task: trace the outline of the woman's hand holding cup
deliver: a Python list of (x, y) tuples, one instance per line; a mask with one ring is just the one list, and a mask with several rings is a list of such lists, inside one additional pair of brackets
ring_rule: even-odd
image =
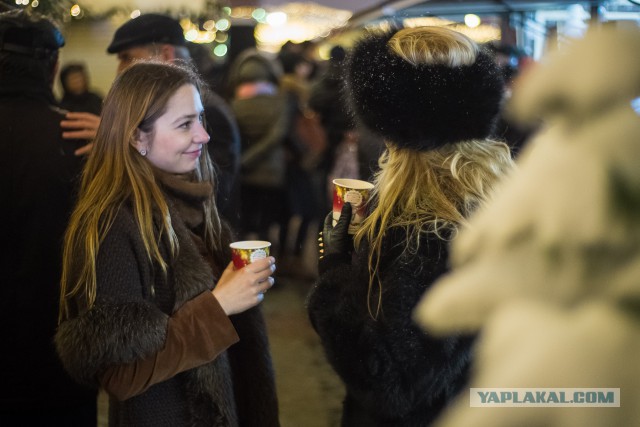
[(230, 262), (221, 277), (212, 293), (216, 298), (227, 315), (237, 314), (245, 311), (259, 304), (264, 298), (264, 293), (273, 286), (275, 278), (271, 277), (276, 268), (274, 257), (267, 257), (253, 261), (249, 264), (239, 269), (235, 268), (233, 262)]

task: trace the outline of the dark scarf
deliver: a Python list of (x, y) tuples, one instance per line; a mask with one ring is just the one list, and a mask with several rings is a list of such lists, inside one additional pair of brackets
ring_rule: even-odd
[(204, 220), (204, 203), (213, 196), (213, 187), (211, 183), (207, 182), (195, 182), (193, 173), (181, 174), (171, 174), (156, 168), (153, 168), (154, 175), (165, 190), (172, 198), (186, 226), (192, 231), (201, 228)]
[(193, 173), (181, 174), (170, 174), (154, 167), (154, 174), (156, 178), (170, 198), (185, 224), (199, 252), (211, 267), (216, 279), (221, 275), (224, 266), (218, 265), (213, 254), (213, 249), (206, 246), (204, 238), (204, 203), (212, 197), (214, 193), (212, 184), (208, 182), (195, 182)]

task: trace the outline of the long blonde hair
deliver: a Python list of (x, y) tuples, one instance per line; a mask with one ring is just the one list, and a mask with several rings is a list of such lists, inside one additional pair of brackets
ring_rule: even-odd
[[(126, 202), (130, 203), (150, 263), (156, 262), (166, 273), (167, 260), (163, 259), (160, 249), (160, 242), (165, 235), (173, 257), (179, 249), (167, 203), (154, 177), (152, 166), (136, 149), (136, 140), (140, 131), (153, 132), (155, 122), (166, 110), (168, 101), (180, 87), (190, 84), (195, 86), (200, 93), (202, 86), (200, 80), (192, 70), (178, 65), (148, 61), (134, 64), (122, 72), (117, 78), (105, 99), (100, 124), (91, 153), (83, 170), (79, 197), (65, 235), (64, 243), (59, 320), (63, 321), (71, 316), (69, 302), (73, 298), (83, 298), (88, 309), (95, 303), (97, 282), (96, 271), (96, 259), (102, 242), (111, 227), (122, 204)], [(214, 251), (219, 251), (221, 226), (213, 198), (205, 204), (205, 243)], [(214, 175), (211, 161), (205, 149), (193, 174), (198, 181), (213, 181)], [(162, 218), (158, 232), (154, 231), (154, 212)]]
[[(369, 243), (368, 265), (369, 269), (369, 284), (367, 303), (370, 316), (377, 320), (382, 306), (382, 288), (378, 274), (384, 231), (394, 227), (401, 227), (406, 231), (407, 237), (403, 251), (411, 255), (418, 252), (421, 238), (427, 233), (432, 233), (445, 240), (453, 237), (473, 211), (487, 200), (498, 180), (512, 168), (513, 162), (509, 148), (505, 143), (488, 140), (470, 140), (445, 145), (439, 149), (420, 151), (397, 147), (390, 140), (379, 161), (380, 168), (374, 178), (374, 188), (372, 196), (377, 206), (365, 220), (355, 236), (356, 248), (365, 238)], [(462, 34), (441, 27), (425, 27), (400, 30), (387, 43), (394, 53), (413, 64), (434, 63), (455, 66), (473, 64), (479, 50), (475, 43)]]

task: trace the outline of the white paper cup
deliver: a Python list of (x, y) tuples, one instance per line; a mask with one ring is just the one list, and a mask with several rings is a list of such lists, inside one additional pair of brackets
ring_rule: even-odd
[(259, 259), (263, 259), (269, 256), (271, 243), (267, 241), (250, 240), (252, 241), (240, 241), (229, 244), (232, 250), (232, 259), (236, 269), (240, 269), (253, 262)]

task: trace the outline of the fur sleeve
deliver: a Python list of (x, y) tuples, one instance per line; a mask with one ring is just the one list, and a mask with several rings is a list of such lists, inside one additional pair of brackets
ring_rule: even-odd
[(145, 253), (138, 231), (130, 211), (123, 206), (100, 246), (96, 262), (97, 285), (95, 302), (92, 307), (67, 320), (60, 325), (55, 337), (56, 348), (63, 365), (72, 377), (84, 384), (97, 384), (97, 376), (108, 366), (131, 362), (138, 358), (149, 356), (162, 348), (165, 340), (168, 321), (168, 316), (152, 302), (153, 274)]
[(97, 385), (97, 375), (109, 366), (127, 363), (150, 355), (161, 349), (165, 340), (168, 316), (149, 303), (139, 302), (117, 304), (104, 304), (96, 305), (80, 316), (61, 324), (55, 337), (56, 349), (66, 371), (79, 382), (91, 385)]

